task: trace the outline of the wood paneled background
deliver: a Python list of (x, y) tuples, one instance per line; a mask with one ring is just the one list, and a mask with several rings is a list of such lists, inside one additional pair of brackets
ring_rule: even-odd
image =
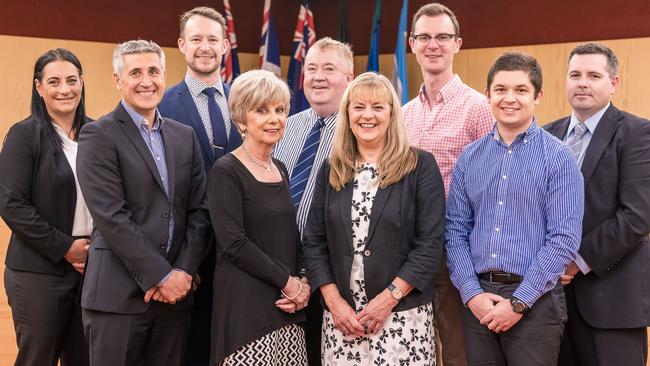
[[(567, 57), (575, 41), (602, 40), (616, 52), (620, 60), (621, 82), (613, 101), (618, 107), (646, 118), (650, 117), (650, 103), (646, 102), (650, 75), (647, 71), (650, 58), (650, 3), (646, 0), (628, 0), (624, 2), (613, 2), (609, 0), (582, 0), (567, 2), (563, 0), (529, 1), (496, 0), (485, 2), (470, 0), (442, 0), (456, 14), (460, 22), (464, 48), (456, 58), (454, 69), (467, 84), (480, 91), (485, 89), (487, 71), (496, 57), (504, 51), (519, 50), (535, 56), (543, 67), (545, 95), (537, 111), (538, 120), (543, 124), (570, 113), (564, 90)], [(84, 67), (88, 115), (96, 118), (112, 110), (120, 98), (111, 79), (111, 56), (115, 43), (134, 38), (152, 39), (167, 47), (167, 86), (179, 82), (185, 71), (184, 61), (176, 47), (178, 16), (184, 11), (198, 5), (210, 5), (223, 12), (223, 2), (219, 0), (184, 0), (98, 1), (70, 0), (65, 2), (43, 1), (3, 0), (0, 6), (0, 78), (5, 84), (0, 90), (0, 140), (12, 124), (28, 116), (34, 60), (46, 50), (57, 47), (66, 47), (78, 55)], [(236, 24), (242, 70), (256, 68), (263, 0), (230, 0)], [(355, 53), (355, 74), (364, 72), (370, 40), (371, 18), (375, 0), (348, 0), (349, 34)], [(384, 0), (381, 22), (380, 63), (382, 73), (390, 74), (401, 0)], [(281, 53), (289, 55), (300, 0), (275, 0), (273, 7)], [(0, 366), (13, 363), (16, 350), (12, 321), (3, 286), (0, 280)], [(337, 33), (337, 0), (309, 0), (315, 16), (316, 35), (320, 37)], [(414, 97), (421, 83), (420, 70), (413, 55), (407, 56), (410, 98)], [(0, 260), (4, 261), (10, 231), (0, 219)], [(431, 0), (410, 0), (408, 12), (409, 23), (416, 10)], [(288, 66), (288, 56), (282, 56), (283, 74)], [(0, 264), (0, 278), (5, 267)]]

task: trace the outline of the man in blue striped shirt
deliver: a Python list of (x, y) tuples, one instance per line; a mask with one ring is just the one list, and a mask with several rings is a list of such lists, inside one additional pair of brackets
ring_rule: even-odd
[(468, 146), (461, 155), (453, 171), (447, 211), (446, 247), (451, 278), (466, 306), (463, 310), (463, 325), (470, 364), (510, 365), (554, 365), (557, 361), (561, 337), (567, 317), (563, 290), (558, 280), (569, 263), (574, 260), (579, 246), (583, 213), (583, 183), (581, 175), (570, 148), (535, 124), (534, 109), (542, 97), (542, 76), (540, 66), (533, 57), (519, 53), (506, 53), (497, 59), (488, 74), (487, 94), (496, 125), (492, 132)]
[[(347, 44), (325, 37), (316, 42), (306, 53), (304, 68), (304, 93), (311, 107), (288, 118), (284, 136), (274, 149), (273, 156), (281, 161), (286, 165), (290, 178), (292, 197), (297, 204), (297, 223), (301, 236), (306, 223), (318, 171), (323, 162), (330, 154), (339, 107), (344, 91), (353, 78), (353, 53)], [(322, 310), (317, 293), (311, 297), (307, 311), (307, 319), (306, 336), (309, 365), (320, 365), (320, 337), (322, 317)]]

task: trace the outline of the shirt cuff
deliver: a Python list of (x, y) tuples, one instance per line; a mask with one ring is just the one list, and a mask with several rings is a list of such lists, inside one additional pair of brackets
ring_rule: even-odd
[(157, 285), (159, 287), (163, 285), (166, 281), (172, 274), (175, 271), (179, 271), (187, 273), (184, 270), (176, 268), (173, 268), (170, 272), (159, 281)]
[(468, 301), (474, 297), (484, 292), (484, 291), (477, 280), (475, 281), (471, 281), (467, 282), (461, 287), (460, 291), (461, 298), (464, 305), (467, 305)]
[(592, 271), (591, 267), (587, 264), (583, 257), (579, 254), (576, 255), (575, 263), (582, 273), (586, 275)]

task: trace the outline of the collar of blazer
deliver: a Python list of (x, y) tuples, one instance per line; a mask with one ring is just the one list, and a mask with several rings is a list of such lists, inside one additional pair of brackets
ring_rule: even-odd
[[(610, 106), (602, 117), (597, 126), (587, 148), (581, 169), (583, 175), (585, 187), (587, 186), (592, 175), (603, 153), (620, 125), (620, 122), (624, 116), (613, 104)], [(568, 129), (568, 123), (566, 129)]]
[[(132, 119), (124, 107), (119, 102), (117, 107), (113, 113), (116, 119), (121, 122), (120, 127), (128, 139), (137, 151), (149, 171), (160, 188), (166, 193), (161, 177), (153, 157), (140, 132)], [(173, 197), (175, 177), (175, 142), (171, 137), (172, 133), (169, 132), (169, 125), (170, 121), (163, 117), (161, 125), (161, 133), (165, 150), (165, 157), (168, 173), (168, 187), (169, 191), (168, 198)]]

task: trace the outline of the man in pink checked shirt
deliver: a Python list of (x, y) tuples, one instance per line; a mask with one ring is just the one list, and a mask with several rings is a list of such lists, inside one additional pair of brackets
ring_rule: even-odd
[[(443, 177), (446, 192), (448, 193), (452, 170), (463, 148), (468, 144), (488, 133), (493, 128), (494, 122), (486, 97), (464, 84), (452, 70), (454, 55), (459, 52), (462, 42), (459, 33), (458, 21), (452, 11), (440, 3), (432, 3), (423, 6), (414, 14), (409, 43), (420, 67), (424, 81), (417, 96), (403, 108), (409, 141), (413, 146), (433, 153)], [(436, 353), (441, 356), (444, 366), (464, 366), (468, 365), (465, 353), (465, 345), (460, 316), (461, 299), (458, 292), (451, 282), (444, 259), (434, 282), (436, 297), (435, 301), (436, 335), (442, 350)]]

